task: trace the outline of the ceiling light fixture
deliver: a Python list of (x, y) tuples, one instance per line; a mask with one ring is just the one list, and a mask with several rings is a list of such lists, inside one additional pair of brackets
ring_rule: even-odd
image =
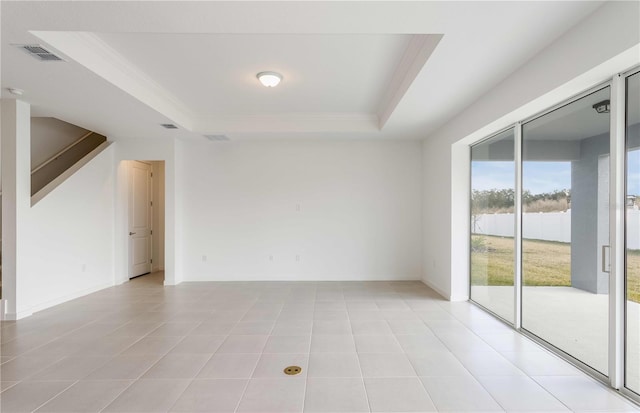
[(276, 72), (268, 71), (257, 73), (257, 77), (262, 84), (266, 87), (274, 87), (278, 85), (281, 81), (283, 79), (282, 75)]
[(593, 109), (595, 109), (597, 113), (610, 113), (610, 100), (605, 100), (592, 105)]
[(15, 96), (22, 96), (24, 92), (22, 89), (14, 88), (9, 87), (8, 89), (7, 87), (8, 92)]

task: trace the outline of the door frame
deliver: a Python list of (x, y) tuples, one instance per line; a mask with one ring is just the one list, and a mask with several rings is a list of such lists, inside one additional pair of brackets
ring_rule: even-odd
[[(118, 142), (118, 153), (115, 160), (115, 167), (116, 171), (115, 182), (116, 194), (114, 202), (115, 216), (115, 229), (113, 234), (114, 250), (113, 284), (118, 285), (129, 281), (128, 274), (129, 257), (128, 248), (128, 167), (125, 161), (144, 159), (150, 161), (164, 161), (164, 241), (164, 285), (176, 285), (182, 281), (182, 275), (176, 263), (176, 251), (177, 247), (176, 234), (176, 221), (175, 164), (173, 150), (173, 142), (169, 145), (163, 145), (154, 140), (149, 140), (148, 144), (142, 146), (140, 142)], [(153, 150), (148, 150), (149, 146)]]

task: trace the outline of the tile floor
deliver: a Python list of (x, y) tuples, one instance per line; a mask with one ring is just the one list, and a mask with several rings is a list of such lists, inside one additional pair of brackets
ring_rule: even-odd
[[(580, 411), (638, 411), (636, 406), (470, 304), (446, 302), (420, 282), (338, 282), (298, 283), (290, 282), (186, 283), (173, 287), (163, 287), (161, 272), (51, 308), (22, 321), (2, 323), (0, 411), (7, 412), (340, 412), (519, 411), (539, 412)], [(284, 376), (283, 369), (289, 365), (300, 365), (304, 371), (298, 376)]]

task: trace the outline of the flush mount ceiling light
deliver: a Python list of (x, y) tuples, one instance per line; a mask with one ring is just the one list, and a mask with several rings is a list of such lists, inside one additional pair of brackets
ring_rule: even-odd
[(280, 83), (282, 79), (282, 75), (276, 72), (268, 71), (257, 73), (257, 77), (262, 84), (266, 87), (275, 87)]
[(598, 113), (610, 113), (610, 100), (605, 100), (595, 104), (592, 106), (596, 111)]
[(8, 92), (15, 96), (22, 96), (24, 92), (22, 89), (14, 88), (9, 87), (8, 89), (7, 87)]

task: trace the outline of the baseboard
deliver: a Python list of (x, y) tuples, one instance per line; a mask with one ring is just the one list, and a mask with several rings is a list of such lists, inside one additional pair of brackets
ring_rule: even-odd
[(324, 281), (339, 282), (350, 282), (377, 281), (382, 282), (405, 281), (421, 281), (420, 276), (378, 276), (374, 277), (368, 276), (342, 276), (338, 275), (334, 276), (329, 275), (320, 277), (316, 276), (301, 276), (297, 274), (273, 276), (265, 276), (264, 274), (248, 275), (231, 275), (192, 274), (189, 278), (182, 281), (187, 282), (228, 282), (232, 281), (251, 282), (264, 282), (281, 281), (320, 282)]
[(427, 280), (423, 279), (420, 280), (427, 286), (443, 297), (445, 299), (452, 302), (450, 294), (444, 292), (442, 289), (431, 282)]
[[(30, 316), (34, 313), (72, 300), (113, 286), (111, 283), (105, 283), (97, 285), (79, 291), (38, 304), (22, 310), (14, 314), (7, 314), (7, 320), (11, 319), (18, 320)], [(10, 317), (16, 317), (14, 318), (8, 318)]]

